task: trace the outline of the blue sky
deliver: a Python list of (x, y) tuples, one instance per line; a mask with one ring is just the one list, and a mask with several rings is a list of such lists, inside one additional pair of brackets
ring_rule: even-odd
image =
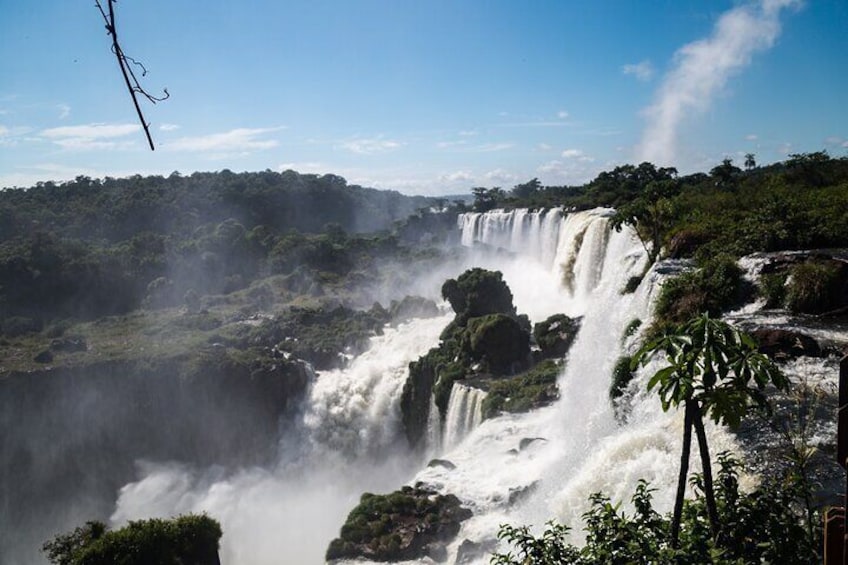
[(509, 187), (537, 176), (545, 184), (579, 184), (619, 164), (648, 160), (688, 172), (708, 170), (726, 156), (740, 161), (750, 151), (761, 164), (784, 159), (787, 154), (827, 149), (832, 156), (848, 155), (848, 2), (837, 0), (694, 1), (392, 0), (223, 1), (123, 0), (117, 3), (117, 26), (125, 53), (144, 62), (149, 72), (141, 81), (154, 95), (167, 88), (172, 97), (156, 105), (142, 105), (157, 147), (152, 153), (146, 145), (93, 0), (0, 0), (0, 186), (29, 186), (40, 180), (63, 180), (82, 174), (94, 177), (220, 170), (286, 170), (340, 174), (353, 183), (422, 194), (455, 194), (480, 185)]

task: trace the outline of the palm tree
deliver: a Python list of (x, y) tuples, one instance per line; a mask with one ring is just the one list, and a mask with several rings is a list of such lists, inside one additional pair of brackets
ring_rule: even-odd
[(659, 353), (664, 353), (668, 364), (657, 371), (648, 382), (648, 390), (657, 389), (664, 410), (684, 404), (684, 433), (677, 490), (671, 526), (672, 545), (677, 547), (691, 445), (692, 428), (696, 432), (703, 473), (704, 494), (713, 537), (719, 539), (719, 524), (714, 493), (709, 448), (704, 428), (703, 416), (708, 416), (716, 423), (736, 427), (751, 405), (766, 407), (766, 400), (763, 391), (769, 383), (780, 389), (786, 389), (788, 382), (775, 365), (764, 355), (758, 352), (756, 343), (751, 336), (705, 313), (684, 324), (675, 327), (661, 336), (646, 343), (633, 358), (632, 369), (645, 364)]
[(747, 153), (745, 156), (744, 167), (745, 165), (746, 170), (750, 170), (756, 167), (756, 162), (754, 153)]

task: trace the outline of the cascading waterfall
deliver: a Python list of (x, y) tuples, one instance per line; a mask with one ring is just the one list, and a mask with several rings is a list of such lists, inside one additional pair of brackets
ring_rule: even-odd
[(385, 327), (383, 335), (372, 338), (369, 349), (351, 362), (347, 369), (319, 372), (304, 409), (303, 420), (297, 428), (283, 431), (279, 462), (271, 469), (255, 468), (224, 476), (222, 469), (195, 470), (177, 464), (145, 463), (139, 467), (141, 480), (122, 487), (111, 522), (117, 526), (134, 519), (205, 512), (222, 522), (221, 562), (269, 565), (284, 562), (310, 564), (323, 562), (324, 551), (363, 492), (388, 492), (400, 486), (420, 464), (419, 457), (405, 448), (399, 413), (399, 397), (410, 361), (417, 359), (438, 341), (439, 333), (453, 316), (446, 315), (433, 318), (413, 320), (396, 328)]
[[(544, 265), (560, 284), (559, 312), (583, 317), (580, 332), (569, 353), (559, 383), (562, 399), (555, 405), (526, 414), (506, 415), (486, 421), (444, 455), (456, 468), (427, 468), (415, 478), (460, 496), (476, 515), (465, 523), (453, 547), (465, 539), (490, 545), (500, 523), (541, 524), (553, 517), (578, 528), (592, 492), (602, 491), (626, 505), (640, 478), (657, 487), (655, 502), (660, 511), (671, 507), (680, 448), (681, 415), (673, 411), (664, 414), (655, 395), (645, 392), (644, 374), (630, 384), (629, 420), (625, 426), (617, 421), (607, 395), (613, 366), (631, 343), (623, 338), (624, 329), (632, 319), (649, 319), (651, 299), (660, 275), (651, 270), (634, 294), (620, 294), (629, 278), (641, 274), (647, 260), (642, 246), (631, 231), (616, 232), (609, 229), (610, 209), (563, 214), (559, 211), (525, 212), (516, 211), (466, 215), (459, 220), (463, 242), (479, 242), (498, 246)], [(716, 452), (736, 447), (731, 437), (720, 429), (710, 425), (708, 434)], [(505, 280), (513, 288), (509, 269), (504, 269)], [(488, 563), (487, 555), (475, 562)], [(535, 213), (537, 221), (527, 221)]]
[[(660, 510), (670, 507), (676, 475), (682, 417), (675, 412), (663, 413), (655, 396), (644, 392), (644, 382), (637, 378), (631, 385), (629, 420), (625, 427), (616, 422), (607, 394), (613, 363), (629, 344), (621, 339), (625, 326), (636, 317), (646, 321), (657, 275), (651, 271), (634, 294), (620, 294), (629, 277), (640, 274), (647, 260), (641, 245), (630, 231), (611, 232), (608, 209), (569, 213), (555, 209), (535, 211), (520, 210), (465, 214), (459, 218), (463, 245), (479, 242), (511, 251), (512, 255), (471, 252), (469, 265), (502, 270), (517, 308), (537, 322), (557, 312), (584, 318), (560, 379), (561, 401), (525, 414), (504, 415), (481, 422), (482, 391), (455, 383), (444, 423), (440, 422), (435, 404), (431, 405), (428, 429), (429, 451), (454, 463), (415, 471), (421, 460), (402, 446), (398, 402), (408, 364), (434, 346), (451, 316), (417, 320), (372, 339), (371, 348), (344, 370), (320, 373), (312, 389), (300, 427), (285, 432), (279, 465), (271, 469), (249, 469), (228, 477), (213, 469), (202, 472), (162, 464), (142, 468), (142, 479), (123, 488), (112, 521), (206, 511), (223, 524), (222, 557), (225, 562), (261, 565), (285, 560), (302, 563), (320, 563), (329, 539), (337, 535), (342, 522), (363, 491), (389, 492), (404, 482), (422, 481), (443, 492), (455, 494), (474, 512), (449, 550), (453, 553), (464, 539), (490, 544), (502, 522), (541, 524), (552, 517), (577, 526), (591, 492), (602, 490), (617, 500), (628, 500), (641, 477), (658, 487), (655, 500)], [(717, 429), (708, 428), (716, 452), (733, 445)], [(488, 563), (488, 555), (480, 555), (477, 563)]]
[(454, 383), (452, 387), (445, 422), (443, 444), (444, 448), (449, 449), (459, 444), (465, 436), (475, 429), (482, 421), (482, 404), (485, 397), (485, 391), (460, 383)]

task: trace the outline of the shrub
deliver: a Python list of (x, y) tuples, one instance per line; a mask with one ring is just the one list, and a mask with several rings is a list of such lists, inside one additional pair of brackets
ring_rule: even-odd
[(125, 565), (168, 565), (178, 563), (191, 563), (197, 565), (213, 565), (218, 563), (218, 547), (222, 532), (219, 523), (208, 516), (188, 515), (167, 520), (157, 519), (134, 521), (117, 530), (107, 531), (105, 525), (99, 522), (90, 522), (68, 534), (62, 534), (44, 544), (43, 550), (50, 561), (57, 565), (112, 565), (118, 563)]
[(809, 261), (792, 266), (787, 284), (786, 293), (786, 305), (792, 312), (809, 313), (821, 313), (838, 308), (844, 298), (845, 286), (844, 266), (832, 261)]
[(685, 273), (664, 283), (657, 300), (656, 317), (660, 323), (682, 323), (704, 312), (716, 317), (737, 303), (742, 286), (742, 271), (731, 256), (719, 255), (703, 264), (699, 269)]

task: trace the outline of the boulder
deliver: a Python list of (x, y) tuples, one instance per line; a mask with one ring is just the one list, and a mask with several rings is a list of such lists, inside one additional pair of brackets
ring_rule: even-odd
[(405, 486), (401, 490), (385, 495), (363, 494), (358, 506), (352, 510), (341, 529), (340, 536), (331, 542), (326, 553), (326, 560), (365, 558), (374, 561), (410, 561), (428, 558), (441, 562), (447, 558), (446, 547), (456, 536), (460, 529), (461, 522), (471, 517), (472, 511), (463, 507), (456, 496), (439, 494), (431, 489), (417, 485), (413, 487)]
[(512, 294), (499, 271), (490, 271), (480, 268), (474, 268), (465, 272), (456, 279), (449, 279), (442, 285), (442, 295), (450, 304), (459, 319), (465, 320), (476, 317), (497, 313), (512, 315), (516, 315)]
[(481, 361), (489, 372), (500, 375), (513, 373), (522, 368), (526, 367), (530, 350), (529, 345), (529, 334), (514, 317), (503, 314), (492, 314), (470, 319), (468, 323), (468, 343), (470, 347), (471, 356), (474, 360)]
[(749, 332), (759, 344), (759, 351), (776, 360), (786, 360), (802, 356), (819, 357), (823, 355), (822, 349), (816, 340), (806, 335), (791, 330), (767, 328), (762, 328)]
[(427, 318), (439, 315), (439, 309), (434, 301), (418, 296), (405, 296), (402, 300), (398, 301), (393, 300), (390, 305), (389, 311), (389, 316), (393, 324), (401, 323), (414, 318)]
[(564, 314), (556, 314), (535, 325), (533, 331), (534, 340), (539, 347), (541, 359), (556, 358), (561, 358), (565, 356), (573, 342), (580, 328), (581, 318), (571, 318)]

